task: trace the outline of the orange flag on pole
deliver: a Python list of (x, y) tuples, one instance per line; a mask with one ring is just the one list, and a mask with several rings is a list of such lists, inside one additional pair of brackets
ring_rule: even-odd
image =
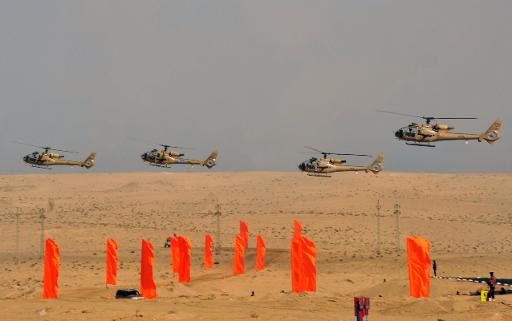
[(211, 235), (206, 233), (205, 238), (204, 261), (203, 264), (205, 268), (209, 268), (208, 269), (213, 267), (213, 239)]
[(316, 256), (317, 252), (316, 247), (314, 242), (303, 236), (301, 238), (301, 242), (303, 266), (302, 271), (303, 275), (302, 284), (302, 291), (316, 292), (316, 276), (317, 272), (316, 265)]
[(235, 239), (234, 256), (233, 267), (233, 271), (234, 275), (239, 275), (244, 274), (244, 251), (245, 253), (244, 239), (241, 235), (237, 235)]
[(298, 237), (302, 236), (302, 224), (300, 220), (296, 219), (295, 221), (294, 219), (294, 237)]
[(180, 256), (179, 261), (179, 282), (186, 283), (190, 282), (191, 278), (190, 277), (191, 253), (191, 243), (189, 239), (183, 236), (178, 236), (179, 246), (179, 252)]
[(410, 287), (410, 295), (415, 298), (428, 297), (430, 296), (431, 261), (430, 258), (430, 241), (417, 237), (408, 237), (407, 241), (408, 264)]
[(302, 224), (300, 220), (296, 219), (294, 222), (294, 235), (291, 242), (291, 267), (292, 287), (292, 291), (298, 293), (306, 291), (316, 292), (316, 258), (317, 252), (315, 243), (310, 240), (306, 237), (302, 235)]
[(265, 242), (262, 236), (258, 234), (257, 239), (257, 245), (256, 252), (257, 250), (256, 263), (256, 270), (261, 271), (259, 270), (264, 270), (265, 266), (265, 261), (266, 247)]
[(240, 221), (240, 231), (239, 235), (242, 237), (243, 241), (244, 249), (248, 249), (249, 233), (248, 223), (245, 221)]
[(301, 237), (294, 237), (291, 242), (291, 267), (292, 287), (292, 291), (297, 293), (302, 292), (303, 287), (302, 284), (302, 275), (303, 275), (302, 271), (303, 267), (302, 264), (302, 260)]
[(46, 241), (44, 263), (44, 278), (43, 299), (54, 299), (58, 298), (59, 294), (58, 279), (59, 274), (60, 258), (60, 253), (59, 248), (56, 242), (53, 239), (49, 238)]
[(116, 285), (117, 283), (118, 256), (118, 245), (116, 241), (112, 239), (108, 239), (106, 245), (106, 285)]
[(180, 254), (179, 251), (179, 241), (177, 236), (173, 236), (171, 239), (171, 249), (172, 263), (173, 273), (178, 273), (179, 271)]
[(154, 252), (154, 248), (151, 242), (142, 239), (141, 261), (140, 284), (140, 288), (142, 296), (146, 299), (152, 299), (157, 297), (156, 287), (153, 276), (153, 268), (155, 259)]

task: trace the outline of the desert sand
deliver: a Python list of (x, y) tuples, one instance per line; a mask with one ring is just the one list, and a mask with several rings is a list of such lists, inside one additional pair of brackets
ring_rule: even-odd
[[(0, 224), (3, 240), (0, 246), (0, 320), (315, 320), (353, 320), (353, 297), (357, 295), (371, 296), (370, 320), (396, 321), (433, 320), (460, 321), (465, 320), (512, 320), (512, 296), (497, 296), (497, 301), (481, 303), (478, 297), (455, 294), (482, 289), (483, 285), (436, 279), (432, 279), (430, 299), (409, 298), (405, 236), (420, 235), (432, 242), (432, 258), (438, 260), (438, 274), (445, 276), (486, 276), (492, 270), (500, 277), (512, 278), (512, 174), (430, 174), (424, 173), (338, 174), (329, 179), (309, 177), (301, 173), (267, 172), (209, 173), (162, 173), (116, 173), (7, 175), (0, 177)], [(293, 235), (293, 219), (302, 219), (305, 235), (317, 243), (318, 255), (318, 293), (291, 294), (289, 243)], [(42, 300), (43, 266), (39, 257), (40, 229), (37, 209), (48, 206), (48, 198), (53, 199), (55, 206), (45, 220), (46, 236), (56, 239), (61, 251), (60, 298), (56, 300)], [(156, 248), (155, 279), (158, 289), (158, 299), (141, 301), (113, 299), (117, 288), (138, 288), (141, 238), (150, 239)], [(169, 249), (163, 248), (165, 238), (174, 233), (187, 236), (192, 240), (192, 283), (180, 284), (172, 273)], [(232, 276), (232, 250), (240, 219), (249, 222), (251, 239), (246, 259), (246, 275)], [(221, 255), (215, 258), (219, 263), (208, 271), (201, 267), (205, 231), (213, 234), (216, 243), (216, 219), (212, 214), (217, 203), (221, 209)], [(120, 267), (117, 286), (105, 288), (105, 240), (115, 238), (120, 246)], [(255, 237), (259, 232), (267, 242), (267, 270), (255, 272)], [(381, 255), (376, 254), (376, 205), (379, 198), (381, 205)], [(400, 250), (396, 247), (394, 204), (400, 203)], [(16, 208), (20, 208), (20, 262), (16, 266)]]

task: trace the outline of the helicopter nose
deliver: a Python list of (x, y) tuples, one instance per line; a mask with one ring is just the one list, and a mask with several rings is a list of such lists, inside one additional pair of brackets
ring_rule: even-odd
[(404, 137), (403, 136), (403, 131), (401, 128), (399, 131), (398, 129), (395, 133), (395, 137), (400, 138)]
[(141, 155), (141, 159), (146, 160), (147, 160), (147, 153), (145, 153)]
[(305, 171), (305, 166), (306, 168), (305, 163), (300, 163), (298, 166), (298, 167), (301, 171)]
[(23, 161), (27, 162), (28, 160), (28, 156), (24, 156), (23, 159)]

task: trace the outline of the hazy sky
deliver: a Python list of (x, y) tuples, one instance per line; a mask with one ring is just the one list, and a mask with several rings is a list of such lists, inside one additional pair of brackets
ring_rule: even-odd
[[(297, 170), (296, 164), (311, 155), (301, 153), (304, 145), (346, 153), (385, 153), (385, 169), (396, 171), (512, 171), (512, 1), (472, 1), (468, 0), (404, 1), (241, 0), (83, 1), (35, 1), (1, 0), (0, 8), (0, 173), (45, 172), (24, 165), (20, 159), (34, 148), (9, 143), (14, 140), (81, 151), (80, 159), (93, 149), (98, 152), (97, 166), (90, 171), (125, 171), (158, 170), (143, 164), (139, 156), (143, 152), (164, 143), (194, 147), (187, 156), (204, 159), (214, 147), (221, 151), (217, 171), (260, 170)], [(452, 142), (439, 143), (436, 149), (405, 146), (394, 138), (393, 132), (413, 119), (376, 113), (376, 108), (423, 115), (479, 117), (479, 120), (453, 121), (456, 131), (478, 132), (484, 130), (499, 116), (504, 120), (501, 139), (497, 144)], [(367, 163), (368, 159), (354, 159), (354, 163)], [(68, 172), (72, 170), (59, 168), (54, 172)]]

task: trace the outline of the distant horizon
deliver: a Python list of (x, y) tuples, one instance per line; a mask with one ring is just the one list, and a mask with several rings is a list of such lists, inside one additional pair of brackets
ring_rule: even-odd
[[(0, 173), (0, 176), (50, 175), (80, 175), (85, 174), (89, 175), (96, 174), (163, 174), (224, 174), (251, 173), (294, 173), (308, 176), (306, 173), (298, 171), (268, 170), (251, 170), (229, 171), (167, 171), (114, 171), (106, 172), (108, 171), (68, 172), (53, 172), (50, 170), (41, 170), (41, 172), (8, 173)], [(369, 173), (347, 172), (343, 172), (330, 174), (331, 176), (356, 175), (367, 175), (371, 177), (386, 174), (431, 174), (454, 175), (512, 175), (512, 172), (436, 172), (414, 171), (388, 171), (384, 170), (378, 174)], [(322, 179), (318, 177), (312, 177), (312, 179)]]

